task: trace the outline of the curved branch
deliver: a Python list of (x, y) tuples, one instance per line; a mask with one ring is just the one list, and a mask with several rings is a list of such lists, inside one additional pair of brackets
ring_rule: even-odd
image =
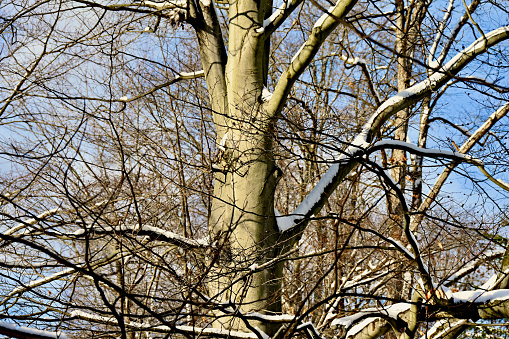
[[(359, 158), (365, 151), (378, 131), (388, 119), (401, 110), (414, 104), (427, 95), (444, 85), (468, 64), (478, 56), (487, 51), (488, 47), (493, 46), (509, 38), (509, 26), (505, 26), (486, 34), (487, 45), (483, 39), (478, 39), (454, 57), (437, 72), (418, 84), (398, 93), (383, 103), (371, 117), (360, 132), (347, 149), (343, 151), (337, 162), (333, 164), (318, 183), (292, 214), (278, 218), (278, 226), (281, 232), (285, 232), (284, 238), (291, 241), (291, 245), (298, 239), (297, 235), (304, 230), (311, 216), (319, 212), (337, 186), (359, 163)], [(274, 104), (278, 102), (276, 91), (269, 103)], [(478, 135), (472, 137), (477, 141)], [(281, 96), (282, 92), (277, 94)], [(411, 227), (412, 232), (415, 229)]]
[(275, 117), (279, 115), (287, 100), (288, 95), (295, 82), (311, 62), (325, 40), (334, 30), (339, 25), (340, 20), (344, 18), (357, 2), (357, 0), (340, 0), (332, 7), (324, 14), (323, 14), (315, 24), (310, 35), (307, 40), (293, 58), (289, 66), (281, 76), (276, 86), (272, 97), (267, 104), (266, 107), (269, 116)]
[(29, 339), (67, 339), (67, 336), (63, 333), (59, 331), (53, 332), (35, 329), (8, 323), (0, 321), (0, 334), (5, 335), (10, 337), (8, 338)]
[[(411, 230), (415, 231), (424, 217), (424, 213), (431, 205), (434, 200), (438, 195), (443, 185), (452, 171), (458, 164), (456, 161), (446, 167), (436, 181), (433, 187), (419, 207), (418, 212), (413, 219), (411, 225)], [(488, 118), (483, 125), (479, 127), (463, 145), (459, 148), (458, 153), (467, 153), (474, 145), (478, 143), (481, 138), (488, 133), (493, 126), (503, 117), (506, 116), (509, 111), (509, 101), (503, 105)]]

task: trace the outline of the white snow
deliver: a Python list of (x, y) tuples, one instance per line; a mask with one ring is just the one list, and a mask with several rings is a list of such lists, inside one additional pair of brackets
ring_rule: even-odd
[(167, 1), (162, 2), (158, 2), (146, 0), (145, 0), (141, 2), (141, 5), (144, 5), (158, 10), (162, 10), (176, 8), (185, 8), (187, 4), (187, 0)]
[(68, 268), (64, 270), (42, 278), (37, 280), (34, 280), (23, 286), (19, 286), (15, 288), (9, 293), (9, 297), (15, 294), (23, 292), (42, 285), (49, 282), (56, 280), (62, 277), (66, 276), (75, 272), (75, 268)]
[[(391, 318), (396, 319), (399, 314), (410, 309), (411, 305), (408, 303), (399, 303), (383, 308), (369, 308), (362, 310), (355, 314), (341, 318), (332, 321), (331, 326), (343, 326), (346, 328), (351, 327), (345, 336), (347, 338), (358, 333), (366, 326), (370, 323), (380, 318), (378, 315), (383, 314)], [(446, 290), (446, 295), (448, 298), (452, 298), (455, 303), (485, 303), (497, 300), (509, 300), (509, 289), (504, 289), (500, 290), (488, 291), (482, 290), (470, 291), (466, 291), (451, 293), (450, 290)], [(439, 328), (444, 323), (439, 321), (427, 333), (428, 337), (431, 337)], [(361, 318), (368, 316), (368, 318), (362, 320), (354, 326), (351, 326)]]
[(485, 291), (486, 290), (465, 291), (457, 292), (453, 293), (453, 299), (455, 303), (468, 303), (472, 302), (479, 303), (485, 303), (490, 301), (501, 300), (509, 300), (509, 289), (499, 289), (501, 290)]
[(271, 15), (271, 16), (263, 21), (263, 25), (262, 29), (264, 30), (265, 28), (271, 24), (281, 15), (283, 15), (283, 14), (287, 7), (287, 3), (285, 0), (282, 5), (277, 8)]
[[(201, 328), (190, 326), (185, 326), (182, 325), (178, 326), (174, 326), (179, 330), (187, 332), (198, 334), (209, 335), (213, 334), (218, 335), (222, 337), (224, 336), (230, 338), (238, 338), (255, 339), (259, 339), (257, 335), (254, 333), (231, 331), (221, 329), (213, 328)], [(260, 329), (259, 332), (263, 333)], [(158, 328), (159, 326), (155, 327)], [(146, 328), (149, 329), (151, 328)]]
[(376, 318), (367, 318), (363, 320), (349, 329), (345, 336), (347, 338), (350, 336), (356, 335), (358, 333), (365, 327), (371, 323), (381, 318), (377, 317), (374, 317)]
[(256, 312), (249, 312), (244, 315), (248, 318), (251, 318), (268, 321), (275, 322), (291, 322), (296, 320), (295, 316), (289, 315), (290, 314), (272, 315), (266, 315)]
[(190, 72), (182, 72), (177, 75), (175, 79), (193, 79), (199, 77), (203, 77), (204, 75), (204, 71), (202, 70), (198, 71)]
[(144, 232), (148, 232), (165, 237), (169, 240), (173, 240), (180, 243), (188, 245), (192, 247), (206, 247), (211, 244), (205, 239), (201, 239), (195, 240), (186, 238), (178, 234), (168, 231), (162, 229), (157, 227), (145, 225), (140, 226), (140, 225), (131, 226), (127, 225), (120, 225), (122, 226), (106, 227), (95, 227), (83, 229), (78, 230), (72, 233), (75, 236), (81, 236), (87, 232), (95, 232), (99, 233), (118, 232), (131, 231), (135, 233)]
[(299, 49), (292, 58), (291, 61), (292, 64), (300, 54), (305, 47), (307, 43), (308, 42), (304, 42)]
[(46, 211), (40, 214), (35, 218), (29, 219), (15, 226), (3, 233), (5, 235), (11, 235), (17, 231), (28, 226), (36, 225), (39, 221), (56, 214), (61, 211), (63, 211), (59, 208), (55, 208)]
[(362, 317), (368, 316), (368, 318), (364, 319), (354, 326), (350, 328), (345, 336), (347, 338), (352, 335), (354, 335), (361, 331), (366, 325), (380, 318), (380, 315), (384, 315), (389, 317), (393, 319), (397, 319), (397, 316), (401, 313), (406, 311), (410, 309), (411, 304), (407, 303), (397, 303), (386, 307), (374, 308), (369, 308), (362, 310), (355, 314), (333, 320), (331, 324), (332, 327), (341, 326), (347, 328), (351, 326)]
[[(468, 321), (467, 319), (463, 319), (451, 322), (451, 319), (441, 319), (434, 324), (420, 339), (425, 339), (440, 338), (440, 336), (450, 329)], [(448, 325), (442, 331), (438, 332), (442, 326), (446, 325), (447, 323)]]
[(433, 59), (429, 59), (428, 62), (428, 66), (432, 68), (436, 68), (435, 69), (439, 67), (439, 62)]
[(128, 101), (128, 97), (126, 96), (124, 96), (120, 98), (119, 101), (124, 101), (124, 102)]
[(388, 240), (400, 251), (404, 253), (405, 253), (405, 255), (413, 260), (415, 259), (415, 256), (402, 244), (398, 241), (394, 239), (391, 237), (389, 237)]
[(503, 255), (505, 253), (505, 249), (500, 249), (492, 251), (486, 251), (476, 259), (464, 265), (455, 273), (449, 276), (445, 282), (447, 284), (455, 281), (460, 278), (476, 269), (480, 265), (487, 260)]
[[(328, 9), (327, 13), (323, 14), (315, 23), (313, 28), (321, 27), (326, 19), (328, 18), (333, 11), (334, 10), (336, 6), (332, 6)], [(338, 2), (339, 4), (339, 1)]]
[(339, 172), (342, 163), (347, 162), (354, 156), (356, 152), (363, 150), (370, 144), (366, 142), (364, 133), (360, 133), (351, 143), (349, 147), (341, 154), (337, 162), (333, 164), (311, 191), (292, 214), (277, 218), (278, 227), (281, 232), (283, 232), (295, 226), (305, 216), (310, 216), (312, 208), (318, 204), (327, 187), (334, 183), (334, 181)]
[[(378, 116), (380, 114), (390, 107), (402, 101), (411, 96), (418, 95), (434, 84), (446, 77), (448, 72), (466, 55), (481, 52), (484, 45), (484, 38), (481, 37), (475, 41), (469, 46), (455, 55), (454, 57), (441, 68), (440, 72), (436, 72), (428, 78), (409, 88), (398, 93), (384, 102), (371, 117), (367, 123), (366, 123), (364, 128), (369, 128)], [(509, 33), (509, 26), (504, 26), (485, 34), (486, 39), (489, 39), (498, 35), (504, 35)]]
[(498, 282), (498, 274), (496, 273), (492, 275), (480, 288), (482, 290), (490, 290), (494, 288)]
[(228, 130), (223, 136), (219, 144), (218, 143), (218, 147), (222, 152), (226, 151), (225, 148), (226, 141), (228, 136)]
[(341, 59), (346, 63), (353, 66), (358, 65), (365, 65), (367, 64), (366, 60), (362, 59), (358, 57), (352, 58), (348, 58), (348, 56), (344, 55), (340, 55)]
[(267, 102), (271, 99), (273, 94), (265, 87), (263, 87), (262, 94), (261, 98), (263, 102)]
[(40, 330), (17, 325), (18, 324), (7, 323), (0, 321), (0, 328), (3, 328), (22, 333), (26, 335), (30, 335), (48, 338), (63, 339), (67, 339), (67, 336), (59, 331), (55, 332)]
[(311, 331), (313, 333), (313, 337), (319, 338), (321, 339), (325, 339), (325, 338), (321, 336), (319, 331), (316, 328), (313, 323), (309, 322), (307, 322), (297, 326), (297, 330), (307, 329)]

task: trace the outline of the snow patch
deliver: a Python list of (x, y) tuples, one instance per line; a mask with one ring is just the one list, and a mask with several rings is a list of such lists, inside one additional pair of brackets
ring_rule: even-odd
[(267, 102), (271, 99), (273, 94), (265, 87), (263, 87), (262, 94), (261, 98), (263, 102)]
[(323, 14), (315, 23), (313, 28), (317, 28), (322, 26), (324, 22), (331, 14), (335, 8), (337, 6), (332, 6), (328, 9), (327, 13)]
[(433, 59), (431, 59), (428, 61), (428, 65), (429, 67), (437, 69), (439, 66), (439, 62)]
[(228, 134), (228, 130), (223, 136), (219, 144), (218, 143), (218, 147), (222, 152), (226, 151), (225, 146)]
[(304, 42), (299, 49), (292, 58), (291, 61), (292, 64), (297, 58), (305, 47), (307, 43), (308, 42)]
[(177, 75), (176, 79), (191, 79), (204, 76), (204, 71), (202, 70), (198, 71), (190, 72), (182, 72)]

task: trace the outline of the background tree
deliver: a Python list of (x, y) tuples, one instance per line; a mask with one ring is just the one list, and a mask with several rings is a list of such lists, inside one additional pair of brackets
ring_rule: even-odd
[(28, 1), (2, 2), (1, 98), (2, 158), (1, 186), (2, 314), (0, 333), (13, 337), (121, 337), (220, 337), (239, 338), (342, 337), (455, 338), (480, 319), (500, 321), (508, 314), (505, 198), (509, 187), (503, 180), (507, 156), (505, 116), (509, 109), (504, 73), (507, 67), (508, 12), (503, 5), (493, 1), (340, 1), (200, 1)]

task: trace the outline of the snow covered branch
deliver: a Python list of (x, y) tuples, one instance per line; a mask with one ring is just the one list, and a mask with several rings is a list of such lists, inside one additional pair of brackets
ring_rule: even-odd
[(126, 103), (138, 100), (139, 99), (171, 85), (182, 80), (193, 79), (201, 77), (204, 77), (204, 70), (192, 72), (184, 72), (180, 73), (172, 79), (162, 84), (158, 85), (143, 93), (129, 98), (127, 96), (121, 97), (118, 101)]
[(448, 276), (443, 285), (449, 286), (454, 283), (458, 281), (465, 276), (470, 273), (477, 269), (479, 266), (488, 261), (497, 258), (499, 258), (505, 253), (506, 249), (500, 249), (493, 251), (487, 251), (483, 253), (477, 258), (473, 260), (469, 263), (463, 266), (456, 272)]
[(7, 336), (10, 338), (29, 339), (67, 339), (67, 336), (63, 333), (59, 331), (55, 332), (40, 330), (32, 328), (16, 325), (18, 324), (7, 323), (0, 320), (0, 334)]
[(339, 20), (349, 13), (357, 1), (355, 0), (338, 0), (335, 5), (330, 8), (326, 13), (321, 16), (315, 24), (310, 35), (292, 59), (289, 66), (281, 76), (276, 86), (272, 97), (266, 106), (267, 112), (274, 117), (280, 114), (286, 102), (293, 85), (313, 59), (325, 40), (334, 30), (339, 24)]
[(139, 1), (138, 1), (140, 6), (145, 6), (159, 11), (178, 8), (185, 9), (187, 5), (187, 0), (162, 1), (158, 1), (143, 0)]
[(264, 20), (262, 27), (258, 28), (256, 32), (260, 33), (264, 32), (265, 34), (269, 34), (278, 28), (295, 9), (301, 4), (303, 0), (295, 0), (287, 1), (289, 0), (284, 0), (282, 4), (270, 15), (270, 17)]
[[(200, 337), (228, 338), (243, 339), (259, 339), (257, 335), (253, 333), (242, 332), (213, 328), (203, 328), (191, 326), (177, 325), (172, 326), (164, 325), (158, 325), (136, 322), (127, 322), (125, 327), (132, 329), (143, 331), (143, 330), (160, 333), (178, 333), (190, 335), (196, 335)], [(76, 310), (67, 315), (71, 318), (81, 319), (102, 324), (119, 325), (117, 321), (113, 316), (109, 317), (96, 315)]]
[[(495, 319), (509, 316), (509, 290), (503, 289), (501, 290), (487, 291), (483, 290), (467, 291), (452, 293), (449, 299), (445, 299), (438, 305), (421, 304), (419, 307), (424, 314), (424, 307), (427, 307), (427, 313), (438, 320), (455, 318), (459, 320), (464, 319)], [(399, 324), (397, 328), (404, 328), (411, 309), (411, 303), (398, 303), (387, 307), (369, 308), (360, 311), (352, 315), (335, 319), (330, 323), (333, 328), (341, 329), (346, 339), (360, 339), (375, 338), (388, 331), (391, 327), (388, 323)]]
[(117, 226), (99, 227), (99, 226), (81, 229), (72, 233), (72, 236), (77, 237), (83, 237), (87, 234), (95, 235), (106, 234), (113, 234), (117, 233), (135, 236), (145, 236), (149, 237), (153, 240), (166, 242), (185, 248), (206, 248), (211, 246), (207, 240), (203, 239), (195, 240), (186, 238), (173, 232), (164, 230), (160, 228), (151, 226), (143, 225), (142, 226), (138, 225), (133, 226), (125, 225)]
[(35, 218), (30, 219), (22, 222), (15, 226), (4, 232), (5, 235), (11, 235), (20, 230), (21, 229), (31, 226), (33, 226), (44, 220), (46, 218), (54, 215), (62, 211), (59, 207), (54, 209), (48, 210), (40, 214)]
[[(486, 34), (486, 44), (484, 39), (478, 39), (447, 62), (440, 70), (421, 82), (409, 88), (398, 93), (383, 103), (371, 117), (360, 132), (343, 152), (309, 194), (296, 209), (292, 214), (277, 218), (279, 230), (285, 232), (292, 229), (302, 221), (317, 213), (335, 188), (358, 163), (356, 158), (362, 155), (368, 148), (375, 134), (388, 119), (399, 111), (415, 103), (426, 95), (444, 85), (456, 74), (479, 55), (485, 52), (488, 48), (509, 38), (509, 26), (504, 26)], [(277, 99), (277, 87), (270, 102)], [(464, 160), (475, 161), (468, 157), (464, 157)], [(444, 156), (447, 154), (441, 152)]]
[[(341, 329), (344, 334), (344, 338), (365, 338), (364, 334), (369, 334), (371, 338), (384, 334), (390, 327), (386, 321), (392, 321), (396, 322), (401, 319), (401, 315), (410, 310), (411, 304), (407, 303), (398, 303), (386, 307), (374, 308), (368, 308), (360, 311), (352, 315), (336, 319), (332, 321), (331, 326), (333, 328)], [(378, 323), (371, 327), (371, 331), (376, 328), (377, 330), (373, 333), (363, 333), (368, 326), (374, 322)], [(380, 327), (385, 327), (382, 334)]]

